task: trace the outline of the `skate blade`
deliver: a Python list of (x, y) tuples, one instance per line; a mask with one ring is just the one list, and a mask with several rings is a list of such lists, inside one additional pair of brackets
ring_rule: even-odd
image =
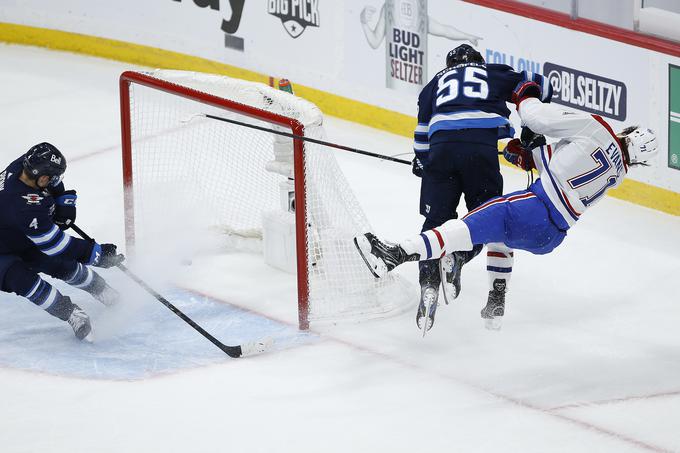
[(502, 326), (502, 317), (498, 316), (490, 319), (485, 319), (485, 329), (493, 331), (497, 331), (501, 330)]
[(420, 319), (418, 326), (422, 333), (422, 337), (424, 338), (429, 330), (430, 330), (432, 326), (432, 321), (427, 315)]
[(361, 235), (354, 238), (354, 244), (365, 263), (375, 278), (383, 278), (387, 273), (387, 267), (383, 260), (374, 256), (371, 252), (371, 244), (365, 236)]
[(445, 304), (448, 305), (458, 296), (455, 286), (447, 281), (447, 274), (453, 272), (453, 259), (450, 255), (446, 255), (440, 259), (439, 266), (440, 264), (440, 274), (442, 285), (442, 290)]
[(86, 343), (91, 344), (94, 342), (94, 336), (93, 331), (90, 331), (81, 341)]
[(437, 306), (431, 303), (426, 307), (425, 315), (417, 320), (417, 327), (421, 330), (423, 339), (425, 337), (428, 331), (432, 329), (434, 320), (434, 316), (430, 316), (432, 315), (431, 311), (433, 306), (435, 306), (435, 311)]

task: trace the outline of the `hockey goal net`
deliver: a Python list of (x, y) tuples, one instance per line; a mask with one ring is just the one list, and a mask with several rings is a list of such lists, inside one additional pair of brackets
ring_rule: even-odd
[[(291, 94), (260, 84), (221, 76), (180, 71), (157, 70), (150, 72), (124, 72), (120, 78), (127, 249), (131, 251), (159, 236), (168, 225), (181, 225), (182, 231), (167, 247), (181, 247), (181, 239), (218, 232), (235, 248), (244, 241), (255, 244), (265, 242), (265, 246), (250, 248), (250, 252), (285, 247), (280, 236), (267, 237), (265, 219), (278, 225), (292, 224), (293, 270), (296, 274), (299, 327), (306, 330), (310, 322), (352, 320), (386, 316), (403, 311), (411, 302), (402, 279), (394, 276), (379, 280), (372, 279), (354, 248), (351, 237), (371, 229), (368, 221), (339, 166), (330, 148), (211, 118), (206, 115), (318, 139), (325, 139), (322, 114), (315, 105)], [(221, 252), (229, 253), (228, 245)]]

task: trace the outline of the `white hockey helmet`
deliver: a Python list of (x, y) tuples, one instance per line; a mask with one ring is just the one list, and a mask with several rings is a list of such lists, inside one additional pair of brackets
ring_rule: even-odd
[(628, 153), (630, 165), (643, 164), (655, 158), (658, 153), (658, 142), (656, 138), (656, 134), (650, 129), (641, 128), (636, 126), (627, 128), (621, 133), (621, 137), (625, 142)]

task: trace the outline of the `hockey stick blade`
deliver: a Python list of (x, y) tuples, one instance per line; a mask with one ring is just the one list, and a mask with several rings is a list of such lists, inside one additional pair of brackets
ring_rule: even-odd
[(269, 337), (262, 340), (251, 342), (246, 342), (241, 345), (241, 353), (240, 357), (244, 357), (252, 355), (260, 354), (271, 350), (275, 342), (273, 338)]

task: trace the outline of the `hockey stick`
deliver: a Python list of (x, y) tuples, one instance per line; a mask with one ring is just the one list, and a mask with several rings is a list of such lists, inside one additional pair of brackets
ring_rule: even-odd
[(258, 130), (305, 141), (351, 152), (388, 161), (411, 165), (411, 161), (400, 159), (393, 157), (354, 148), (308, 137), (294, 134), (251, 124), (239, 121), (208, 114), (202, 114), (201, 116), (220, 121), (234, 124)]
[[(237, 358), (251, 354), (264, 352), (268, 345), (268, 341), (245, 343), (241, 345), (232, 346), (223, 344), (191, 319), (169, 301), (152, 288), (145, 282), (121, 263), (116, 266), (130, 278), (169, 309), (176, 315), (229, 356), (233, 358)], [(95, 241), (76, 225), (71, 223), (71, 228), (84, 239), (93, 242)]]
[[(320, 140), (281, 131), (251, 124), (235, 120), (208, 114), (199, 114), (198, 116), (204, 116), (207, 118), (238, 125), (295, 139), (296, 139), (351, 152), (388, 161), (400, 163), (408, 165), (412, 165), (412, 162), (407, 160), (401, 159), (391, 156), (386, 156), (376, 153)], [(498, 151), (499, 156), (503, 154), (503, 151)]]

